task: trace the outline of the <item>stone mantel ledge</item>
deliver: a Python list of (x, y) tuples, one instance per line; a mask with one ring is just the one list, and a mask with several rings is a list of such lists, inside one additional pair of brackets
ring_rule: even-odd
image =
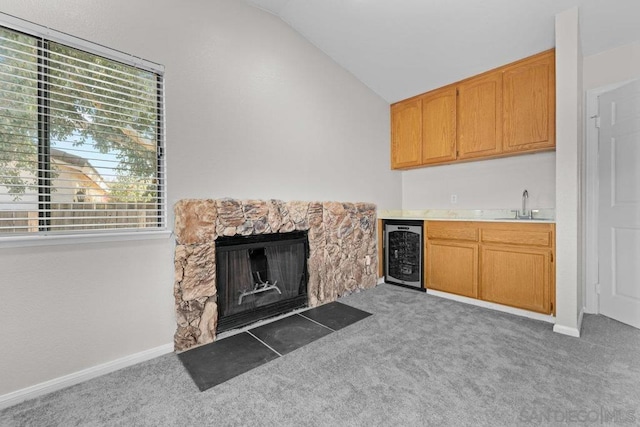
[(176, 307), (177, 323), (174, 345), (177, 351), (214, 341), (218, 314), (216, 299), (216, 272), (215, 241), (219, 236), (252, 235), (308, 230), (309, 248), (309, 257), (307, 261), (309, 306), (315, 306), (334, 301), (339, 297), (361, 289), (373, 288), (377, 283), (377, 260), (376, 205), (368, 203), (318, 202), (269, 200), (242, 200), (225, 198), (221, 199), (183, 199), (174, 205), (176, 245), (174, 262), (175, 266), (174, 294)]

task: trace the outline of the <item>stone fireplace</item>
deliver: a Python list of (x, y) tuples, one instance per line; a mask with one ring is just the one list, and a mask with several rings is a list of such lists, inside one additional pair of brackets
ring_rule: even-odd
[(176, 306), (177, 328), (174, 338), (175, 350), (182, 351), (194, 346), (209, 343), (215, 340), (218, 322), (218, 310), (216, 244), (216, 239), (234, 236), (254, 236), (306, 231), (308, 239), (307, 280), (308, 305), (312, 307), (336, 300), (340, 296), (375, 286), (377, 281), (376, 205), (365, 203), (314, 202), (270, 200), (199, 199), (195, 200), (182, 200), (175, 204), (175, 231), (176, 237), (174, 294)]

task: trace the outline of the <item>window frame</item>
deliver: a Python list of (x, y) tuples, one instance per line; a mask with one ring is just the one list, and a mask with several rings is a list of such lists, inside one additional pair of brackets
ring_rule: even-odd
[[(158, 226), (135, 229), (113, 228), (80, 230), (82, 232), (58, 231), (42, 231), (27, 233), (0, 235), (0, 248), (5, 247), (38, 246), (54, 244), (73, 244), (81, 242), (97, 242), (167, 238), (173, 233), (167, 227), (168, 213), (166, 193), (167, 186), (165, 109), (164, 80), (165, 69), (163, 65), (56, 30), (0, 12), (0, 26), (37, 38), (37, 50), (46, 49), (50, 41), (156, 74), (157, 96), (157, 149), (156, 176), (158, 183), (156, 203), (158, 208)], [(47, 161), (47, 152), (51, 147), (46, 142), (49, 138), (47, 129), (39, 129), (39, 147), (45, 140), (44, 149), (38, 148), (38, 162)], [(38, 191), (39, 204), (38, 209), (39, 228), (46, 225), (47, 217), (42, 215), (44, 204), (48, 203), (46, 194)], [(49, 179), (39, 172), (37, 177), (39, 184)], [(39, 99), (38, 104), (39, 116), (42, 108), (47, 108)], [(39, 78), (38, 91), (41, 91), (41, 82)]]

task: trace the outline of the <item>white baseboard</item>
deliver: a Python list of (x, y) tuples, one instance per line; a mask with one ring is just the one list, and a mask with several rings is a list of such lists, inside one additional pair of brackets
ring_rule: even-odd
[(553, 328), (553, 331), (557, 333), (574, 337), (579, 338), (580, 336), (580, 330), (577, 328), (569, 327), (561, 325), (556, 324)]
[(385, 277), (379, 277), (377, 283), (378, 285), (383, 284), (385, 283), (384, 278)]
[(581, 327), (585, 310), (586, 309), (582, 308), (578, 316), (577, 323), (577, 327), (571, 327), (555, 324), (553, 330), (554, 332), (574, 337), (579, 338), (581, 334)]
[(555, 323), (555, 317), (551, 315), (547, 315), (516, 308), (495, 303), (457, 295), (435, 290), (427, 289), (427, 294), (436, 296), (468, 304), (516, 315), (536, 320), (544, 321), (550, 323)]
[(174, 344), (171, 343), (120, 358), (113, 361), (98, 365), (41, 383), (0, 396), (0, 410), (17, 404), (23, 401), (56, 391), (123, 368), (127, 367), (173, 352)]

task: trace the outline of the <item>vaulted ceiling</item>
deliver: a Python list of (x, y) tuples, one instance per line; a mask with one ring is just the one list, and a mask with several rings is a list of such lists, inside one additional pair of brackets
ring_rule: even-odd
[(629, 43), (640, 40), (640, 0), (245, 0), (250, 4), (275, 14), (386, 100), (393, 102), (470, 76), (553, 47), (555, 19), (556, 14), (573, 7), (579, 7), (583, 55), (588, 56)]

